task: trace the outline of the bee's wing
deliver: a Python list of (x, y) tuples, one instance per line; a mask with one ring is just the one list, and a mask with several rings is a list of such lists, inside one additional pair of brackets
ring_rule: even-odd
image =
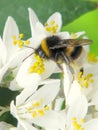
[(49, 49), (55, 49), (67, 47), (71, 47), (74, 46), (74, 47), (87, 45), (92, 43), (92, 40), (84, 39), (65, 39), (63, 40), (62, 40), (56, 45), (52, 47), (49, 47)]

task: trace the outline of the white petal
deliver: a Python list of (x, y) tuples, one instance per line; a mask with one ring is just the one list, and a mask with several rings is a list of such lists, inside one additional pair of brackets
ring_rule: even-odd
[(35, 32), (34, 33), (35, 29), (35, 26), (38, 21), (39, 21), (38, 18), (35, 13), (31, 8), (28, 8), (29, 14), (29, 18), (31, 30), (32, 36), (33, 36)]
[(10, 104), (10, 112), (18, 121), (19, 117), (17, 113), (17, 110), (13, 100), (12, 100)]
[(70, 106), (76, 101), (77, 97), (79, 97), (81, 95), (80, 86), (79, 84), (75, 79), (71, 85), (71, 86), (68, 96), (68, 100), (67, 98), (66, 103), (69, 107)]
[(20, 122), (21, 126), (19, 129), (20, 130), (39, 130), (37, 129), (36, 128), (32, 126), (33, 125), (29, 123), (25, 120), (20, 120), (19, 124)]
[(29, 86), (22, 91), (16, 98), (16, 105), (18, 106), (24, 103), (26, 99), (32, 95), (36, 90), (38, 88), (38, 84), (32, 84), (32, 86)]
[(53, 19), (55, 22), (56, 25), (57, 23), (58, 27), (57, 32), (59, 32), (61, 28), (62, 24), (62, 18), (60, 13), (59, 12), (55, 12), (57, 13), (52, 14), (47, 21), (48, 25)]
[(53, 73), (54, 73), (56, 66), (57, 66), (55, 62), (51, 60), (47, 61), (45, 61), (45, 65), (44, 63), (45, 67), (45, 72), (41, 74), (42, 79), (46, 79)]
[(8, 61), (12, 55), (13, 56), (14, 53), (19, 49), (17, 45), (16, 47), (13, 43), (13, 38), (11, 37), (16, 36), (20, 35), (19, 34), (18, 28), (16, 23), (12, 17), (8, 17), (7, 21), (6, 22), (3, 34), (3, 41), (6, 46), (8, 54), (8, 59), (7, 57)]
[(48, 84), (47, 84), (42, 87), (37, 91), (36, 92), (36, 93), (31, 96), (27, 101), (28, 102), (34, 100), (42, 100), (43, 101), (42, 104), (45, 105), (46, 105), (52, 102), (58, 93), (60, 88), (60, 82), (61, 81), (57, 80), (56, 81), (52, 83), (52, 82)]
[(24, 51), (17, 52), (16, 55), (13, 56), (9, 61), (10, 62), (8, 62), (4, 65), (0, 71), (0, 81), (1, 81), (4, 75), (8, 69), (8, 68), (12, 68), (10, 67), (14, 68), (15, 67), (23, 61), (28, 54), (29, 56), (30, 50), (22, 50)]
[(69, 32), (59, 32), (57, 35), (62, 39), (69, 39), (70, 37), (70, 36)]
[(8, 130), (11, 126), (11, 125), (5, 122), (1, 121), (0, 124), (0, 130)]
[(75, 33), (77, 37), (81, 37), (80, 36), (85, 34), (85, 31), (81, 31), (83, 32), (79, 32)]
[(87, 112), (88, 106), (87, 100), (85, 96), (83, 95), (82, 95), (78, 97), (77, 98), (73, 105), (69, 107), (67, 117), (68, 121), (68, 125), (70, 125), (72, 121), (72, 118), (76, 117), (76, 118), (80, 120), (84, 118)]
[(71, 86), (72, 78), (69, 71), (68, 66), (67, 67), (64, 63), (63, 65), (64, 77), (64, 81), (63, 79), (64, 83), (64, 92), (66, 100), (67, 102), (68, 98), (68, 95), (70, 91)]
[(3, 65), (6, 63), (7, 53), (6, 47), (1, 38), (0, 36), (0, 58), (2, 62)]
[(94, 94), (91, 100), (91, 104), (97, 105), (98, 103), (98, 89)]
[(86, 130), (98, 130), (98, 118), (94, 119), (93, 119), (89, 121), (86, 123), (84, 123), (83, 128)]
[(25, 88), (31, 86), (29, 87), (33, 86), (34, 83), (35, 85), (38, 84), (39, 80), (40, 82), (40, 76), (38, 74), (34, 73), (30, 74), (32, 73), (29, 73), (29, 69), (32, 62), (32, 58), (29, 57), (29, 58), (24, 61), (19, 70), (17, 74), (16, 79), (17, 82), (21, 88)]
[(63, 130), (65, 129), (65, 121), (64, 117), (63, 119), (64, 115), (62, 117), (62, 114), (61, 116), (59, 112), (51, 111), (50, 111), (46, 113), (45, 114), (43, 117), (38, 117), (37, 120), (35, 118), (34, 122), (38, 125), (43, 127), (47, 130), (47, 129), (50, 130), (60, 130), (58, 129)]

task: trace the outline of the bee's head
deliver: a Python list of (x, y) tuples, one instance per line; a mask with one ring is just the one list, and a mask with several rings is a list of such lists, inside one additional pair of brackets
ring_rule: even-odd
[(41, 57), (42, 58), (46, 57), (45, 56), (45, 55), (42, 49), (40, 48), (42, 47), (40, 47), (36, 49), (35, 52), (35, 53)]

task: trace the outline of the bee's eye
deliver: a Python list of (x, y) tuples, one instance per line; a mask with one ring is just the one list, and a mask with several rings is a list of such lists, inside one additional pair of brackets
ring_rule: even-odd
[(41, 58), (43, 55), (43, 53), (40, 49), (38, 53)]

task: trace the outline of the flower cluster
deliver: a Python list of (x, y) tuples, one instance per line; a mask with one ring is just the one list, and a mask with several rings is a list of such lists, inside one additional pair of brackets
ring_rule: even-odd
[[(98, 99), (97, 101), (98, 93), (97, 83), (98, 77), (98, 58), (93, 55), (89, 54), (89, 46), (83, 47), (83, 54), (75, 61), (76, 65), (72, 66), (74, 70), (74, 77), (70, 71), (69, 66), (62, 62), (63, 73), (63, 77), (62, 75), (60, 80), (59, 78), (55, 79), (51, 77), (56, 74), (54, 73), (59, 73), (60, 76), (62, 72), (57, 65), (53, 60), (46, 60), (35, 53), (36, 48), (40, 46), (42, 40), (49, 36), (57, 36), (63, 39), (76, 39), (81, 36), (85, 36), (85, 32), (72, 33), (66, 32), (61, 32), (62, 23), (62, 19), (61, 14), (57, 12), (51, 15), (44, 25), (40, 22), (34, 11), (29, 7), (29, 18), (31, 30), (31, 37), (26, 40), (23, 40), (24, 36), (23, 33), (19, 33), (19, 30), (16, 23), (12, 17), (8, 17), (5, 26), (4, 30), (3, 35), (0, 39), (0, 88), (6, 88), (13, 93), (17, 92), (14, 97), (11, 98), (9, 104), (3, 105), (0, 102), (0, 130), (98, 130)], [(8, 116), (6, 121), (2, 118), (4, 114)], [(11, 122), (9, 118), (15, 119), (15, 123)], [(5, 114), (10, 111), (10, 116)]]

